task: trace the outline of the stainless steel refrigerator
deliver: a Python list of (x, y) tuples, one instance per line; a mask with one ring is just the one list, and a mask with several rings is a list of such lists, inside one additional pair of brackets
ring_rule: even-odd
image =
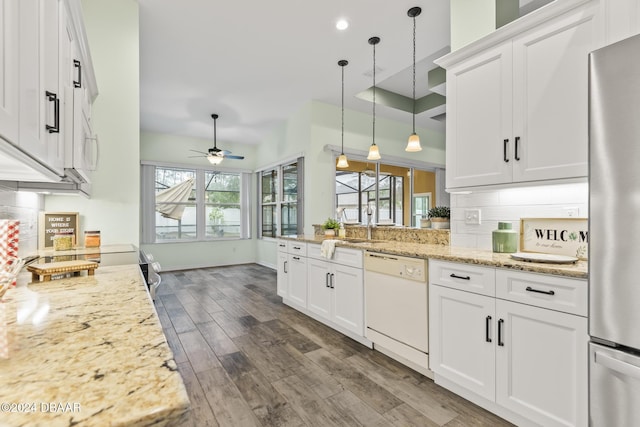
[(589, 152), (589, 305), (590, 362), (589, 381), (590, 425), (612, 427), (640, 426), (640, 36), (635, 36), (590, 53)]

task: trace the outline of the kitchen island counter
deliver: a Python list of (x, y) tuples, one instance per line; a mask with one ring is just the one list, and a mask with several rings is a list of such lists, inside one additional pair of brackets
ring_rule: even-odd
[[(466, 263), (492, 267), (514, 269), (529, 272), (562, 276), (581, 279), (586, 279), (588, 263), (585, 259), (571, 264), (556, 264), (520, 261), (514, 259), (507, 253), (495, 253), (489, 250), (467, 248), (436, 244), (414, 243), (403, 241), (388, 241), (382, 240), (360, 241), (366, 239), (356, 239), (359, 241), (351, 241), (347, 238), (339, 241), (335, 245), (346, 247), (411, 257)], [(280, 237), (286, 239), (320, 244), (327, 238), (323, 236), (309, 235), (311, 236)]]
[(9, 289), (0, 302), (0, 402), (1, 406), (0, 426), (96, 426), (113, 425), (146, 426), (178, 425), (189, 409), (188, 397), (137, 264), (98, 268), (93, 276), (85, 275), (29, 284), (30, 274), (24, 273), (20, 276), (17, 287)]

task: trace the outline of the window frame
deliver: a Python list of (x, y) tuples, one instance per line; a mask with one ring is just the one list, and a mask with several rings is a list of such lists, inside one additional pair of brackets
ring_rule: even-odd
[[(239, 169), (226, 169), (210, 168), (188, 164), (180, 164), (153, 162), (141, 162), (141, 233), (140, 240), (142, 244), (192, 243), (201, 242), (213, 242), (229, 240), (242, 240), (251, 239), (251, 178), (251, 172)], [(156, 231), (156, 195), (155, 180), (156, 168), (195, 171), (195, 177), (196, 237), (189, 239), (173, 239), (159, 240)], [(217, 236), (207, 235), (206, 228), (208, 226), (206, 213), (207, 206), (216, 205), (206, 202), (205, 193), (205, 179), (206, 173), (216, 172), (227, 174), (238, 175), (240, 182), (240, 231), (239, 236)]]
[[(257, 235), (258, 239), (275, 239), (283, 236), (302, 235), (304, 232), (304, 157), (301, 155), (290, 159), (275, 165), (256, 170), (258, 211), (257, 218)], [(296, 163), (296, 201), (285, 200), (284, 169)], [(263, 202), (263, 195), (262, 178), (266, 172), (276, 176), (276, 200), (271, 202)], [(283, 228), (283, 223), (282, 212), (285, 207), (290, 207), (295, 204), (296, 218), (296, 223), (295, 234), (282, 234)], [(274, 228), (272, 235), (263, 235), (264, 213), (264, 207), (268, 206), (272, 207), (272, 221)]]

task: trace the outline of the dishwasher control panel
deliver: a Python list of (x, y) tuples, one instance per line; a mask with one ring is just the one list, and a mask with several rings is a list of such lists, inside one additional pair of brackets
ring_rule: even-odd
[(382, 253), (366, 251), (364, 255), (364, 267), (365, 271), (370, 271), (392, 276), (423, 282), (427, 282), (427, 265), (425, 259), (408, 257)]

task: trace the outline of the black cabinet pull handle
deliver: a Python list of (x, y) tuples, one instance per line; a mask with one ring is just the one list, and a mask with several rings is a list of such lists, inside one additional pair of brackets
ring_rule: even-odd
[(300, 258), (299, 257), (295, 257), (294, 255), (293, 259), (296, 260), (300, 260)]
[(334, 275), (332, 272), (330, 275), (330, 288), (333, 289), (334, 289)]
[(59, 99), (56, 94), (52, 92), (46, 91), (45, 94), (48, 101), (54, 102), (54, 124), (53, 126), (46, 124), (46, 130), (50, 133), (59, 133), (60, 110), (59, 105)]
[(288, 273), (287, 268), (287, 262), (289, 261), (284, 261), (283, 267), (284, 273)]
[(504, 346), (504, 343), (502, 339), (502, 325), (504, 324), (504, 320), (503, 319), (499, 319), (498, 324), (498, 346)]
[(78, 79), (73, 81), (73, 84), (75, 88), (81, 88), (82, 86), (82, 69), (81, 62), (78, 60), (73, 60), (74, 67), (78, 70)]
[(509, 157), (508, 159), (507, 151), (509, 140), (510, 139), (504, 139), (503, 144), (503, 158), (504, 162), (509, 162)]
[(328, 288), (330, 288), (329, 281), (330, 272), (329, 274), (328, 271), (325, 275), (325, 286)]
[(294, 246), (293, 249), (298, 250), (302, 249), (300, 248), (302, 247)]
[(493, 317), (489, 315), (486, 317), (485, 326), (485, 341), (489, 343), (493, 342), (492, 341), (492, 339), (490, 337), (490, 325), (492, 318)]
[(519, 147), (520, 137), (518, 136), (516, 137), (515, 138), (515, 160), (518, 161), (520, 160), (519, 153)]
[(531, 292), (544, 294), (549, 295), (555, 295), (555, 293), (553, 290), (547, 291), (535, 289), (528, 286), (526, 289), (526, 291)]
[(450, 277), (465, 280), (470, 280), (470, 276), (460, 276), (453, 273), (452, 274), (451, 272)]
[(286, 247), (286, 244), (279, 244), (279, 247)]

